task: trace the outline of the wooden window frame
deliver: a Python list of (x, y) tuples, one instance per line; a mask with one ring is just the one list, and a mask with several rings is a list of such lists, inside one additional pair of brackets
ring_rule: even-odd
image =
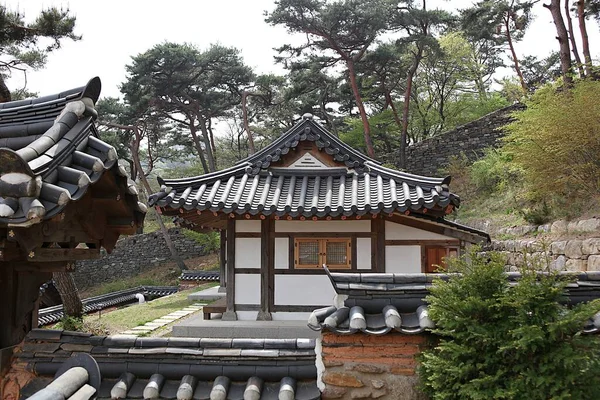
[[(324, 263), (328, 268), (338, 270), (348, 270), (352, 269), (352, 237), (346, 237), (342, 238), (336, 237), (294, 237), (294, 262), (293, 269), (302, 270), (319, 269)], [(299, 255), (299, 243), (303, 242), (317, 242), (319, 251), (318, 256), (319, 264), (300, 264)], [(346, 264), (326, 264), (327, 256), (327, 243), (329, 242), (346, 243)]]
[[(425, 273), (438, 273), (436, 270), (430, 269), (429, 255), (429, 251), (434, 249), (439, 250), (445, 250), (445, 255), (441, 258), (445, 258), (449, 256), (451, 252), (455, 252), (455, 256), (460, 256), (460, 246), (428, 245), (422, 246), (423, 257), (422, 272)], [(442, 268), (441, 272), (445, 272), (447, 269), (447, 265), (441, 265), (446, 263), (442, 261), (440, 264), (432, 264)]]

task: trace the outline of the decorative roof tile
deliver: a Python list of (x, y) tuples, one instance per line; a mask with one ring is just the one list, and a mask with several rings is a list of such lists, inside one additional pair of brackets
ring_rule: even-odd
[[(298, 124), (261, 151), (239, 162), (230, 168), (196, 177), (177, 179), (158, 179), (162, 186), (161, 191), (150, 196), (150, 204), (161, 206), (164, 210), (175, 209), (220, 212), (224, 213), (302, 216), (307, 217), (342, 216), (414, 211), (425, 212), (435, 209), (443, 215), (461, 204), (459, 197), (449, 191), (450, 177), (442, 178), (423, 177), (390, 169), (356, 151), (325, 130), (321, 125), (309, 118), (303, 118)], [(319, 151), (331, 157), (335, 165), (326, 166), (311, 154), (304, 153), (288, 166), (275, 164), (302, 142), (313, 142)]]
[(127, 203), (134, 211), (135, 218), (140, 224), (147, 207), (139, 201), (134, 185), (128, 181), (126, 171), (118, 165), (115, 148), (100, 139), (94, 124), (97, 114), (94, 106), (99, 96), (101, 86), (100, 79), (95, 77), (85, 86), (54, 95), (35, 99), (0, 104), (0, 224), (26, 225), (50, 218), (61, 212), (69, 202), (80, 199), (92, 184), (98, 181), (106, 171), (112, 171), (118, 183), (127, 189)]
[[(307, 325), (314, 330), (327, 330), (340, 334), (350, 334), (360, 332), (375, 335), (381, 335), (394, 331), (406, 334), (421, 333), (435, 327), (434, 322), (429, 318), (425, 298), (436, 279), (447, 280), (454, 274), (427, 274), (423, 273), (405, 274), (357, 273), (341, 273), (331, 272), (325, 267), (327, 273), (337, 294), (345, 298), (343, 304), (318, 309), (311, 313)], [(574, 277), (576, 280), (565, 287), (569, 305), (600, 298), (600, 271), (577, 272), (561, 272), (562, 275)], [(583, 333), (600, 333), (600, 312), (584, 326)], [(505, 275), (510, 285), (515, 285), (522, 275), (517, 272), (510, 272)]]

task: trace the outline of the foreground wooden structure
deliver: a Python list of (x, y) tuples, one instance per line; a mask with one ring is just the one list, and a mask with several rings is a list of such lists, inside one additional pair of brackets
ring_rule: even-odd
[(288, 319), (305, 320), (313, 309), (330, 304), (335, 294), (321, 266), (325, 264), (333, 270), (379, 273), (410, 273), (433, 272), (445, 257), (460, 254), (465, 246), (490, 240), (486, 233), (448, 221), (444, 217), (460, 205), (460, 199), (449, 190), (450, 178), (433, 178), (414, 175), (387, 168), (345, 144), (326, 130), (309, 115), (305, 115), (296, 125), (261, 151), (225, 170), (191, 178), (158, 180), (163, 186), (161, 192), (151, 195), (150, 204), (157, 204), (164, 214), (173, 216), (182, 226), (199, 231), (214, 229), (221, 231), (222, 274), (226, 276), (227, 303), (224, 319)]
[(134, 234), (142, 225), (147, 206), (138, 201), (136, 186), (128, 180), (126, 171), (119, 166), (115, 149), (100, 139), (94, 123), (97, 113), (94, 106), (100, 94), (101, 84), (99, 78), (94, 78), (86, 86), (42, 98), (0, 104), (0, 305), (0, 348), (5, 358), (10, 352), (10, 347), (22, 341), (26, 334), (38, 324), (36, 312), (40, 285), (49, 280), (53, 271), (73, 271), (75, 261), (99, 257), (101, 248), (111, 252), (121, 234)]

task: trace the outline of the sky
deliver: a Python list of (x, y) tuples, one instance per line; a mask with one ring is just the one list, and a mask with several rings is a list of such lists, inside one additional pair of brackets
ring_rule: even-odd
[[(68, 8), (77, 19), (75, 32), (83, 37), (81, 41), (65, 41), (60, 49), (49, 55), (45, 69), (27, 72), (27, 88), (43, 96), (83, 85), (94, 76), (99, 76), (103, 82), (102, 96), (120, 96), (118, 86), (127, 79), (125, 66), (131, 62), (131, 57), (143, 52), (164, 41), (192, 43), (203, 50), (213, 43), (240, 48), (246, 63), (260, 73), (283, 73), (282, 67), (274, 62), (275, 48), (289, 41), (290, 37), (284, 27), (273, 27), (264, 22), (264, 11), (274, 9), (274, 0), (104, 0), (100, 1), (80, 0), (63, 1), (59, 0), (3, 0), (3, 4), (12, 10), (16, 9), (25, 14), (25, 19), (33, 19), (41, 9), (51, 6)], [(543, 57), (558, 49), (550, 13), (539, 2), (535, 7), (537, 16), (522, 42), (517, 44), (518, 56), (532, 55)], [(591, 20), (588, 24), (593, 58), (600, 58), (600, 34), (597, 23)], [(440, 7), (448, 9), (468, 7), (473, 2), (469, 0), (429, 0), (428, 8)], [(8, 82), (10, 90), (20, 88), (24, 83), (23, 74), (16, 71)]]

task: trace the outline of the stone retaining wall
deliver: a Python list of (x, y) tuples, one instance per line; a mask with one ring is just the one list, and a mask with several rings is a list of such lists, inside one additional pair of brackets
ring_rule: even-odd
[[(106, 254), (103, 250), (103, 257), (96, 260), (89, 260), (77, 262), (76, 270), (73, 274), (78, 289), (85, 289), (97, 284), (110, 282), (118, 279), (135, 276), (162, 263), (169, 262), (170, 258), (170, 253), (161, 233), (157, 232), (120, 238), (112, 254)], [(186, 237), (183, 233), (183, 229), (175, 228), (169, 230), (171, 238), (178, 252), (184, 260), (206, 255), (204, 248), (193, 239)]]
[[(464, 154), (471, 162), (482, 156), (486, 148), (497, 146), (504, 133), (501, 128), (511, 121), (510, 113), (524, 107), (520, 103), (496, 111), (476, 120), (432, 138), (419, 142), (408, 147), (407, 152), (407, 161), (406, 170), (411, 173), (428, 176), (437, 176), (441, 170), (446, 168), (451, 157), (458, 157)], [(387, 162), (398, 165), (399, 155), (394, 155)]]
[(562, 220), (549, 224), (538, 226), (525, 226), (510, 228), (505, 228), (499, 231), (498, 235), (519, 236), (529, 234), (540, 234), (539, 238), (497, 240), (493, 240), (490, 246), (491, 250), (499, 251), (507, 256), (507, 265), (511, 267), (523, 266), (526, 256), (531, 256), (542, 261), (542, 265), (547, 261), (552, 269), (557, 270), (580, 271), (600, 271), (600, 218), (594, 218), (582, 220), (569, 222)]

